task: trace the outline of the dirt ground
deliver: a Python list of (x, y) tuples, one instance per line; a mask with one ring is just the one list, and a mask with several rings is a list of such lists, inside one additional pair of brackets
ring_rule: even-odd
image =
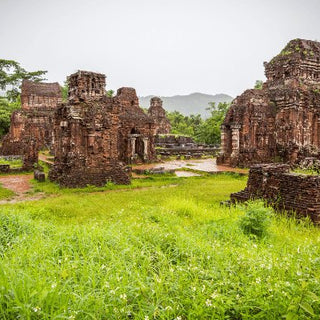
[[(177, 170), (175, 174), (179, 177), (199, 176), (199, 174), (195, 172), (187, 171), (183, 171), (183, 168), (193, 169), (194, 170), (212, 173), (215, 172), (231, 172), (246, 173), (249, 171), (245, 169), (233, 168), (225, 166), (220, 166), (216, 164), (216, 160), (212, 158), (207, 159), (191, 160), (175, 160), (154, 164), (140, 165), (134, 166), (134, 168), (145, 169), (157, 168), (162, 167), (169, 170)], [(33, 174), (27, 174), (21, 175), (6, 175), (0, 176), (0, 182), (3, 187), (11, 190), (16, 194), (12, 198), (5, 200), (0, 200), (0, 204), (10, 203), (14, 203), (22, 201), (39, 200), (45, 195), (41, 193), (34, 195), (28, 193), (32, 188), (31, 181), (33, 177)], [(134, 178), (137, 175), (133, 175)]]
[[(207, 158), (209, 159), (176, 160), (168, 161), (160, 163), (134, 166), (134, 168), (141, 169), (151, 169), (163, 167), (166, 170), (171, 170), (187, 168), (195, 170), (207, 172), (211, 173), (218, 172), (227, 172), (248, 173), (247, 169), (234, 168), (226, 166), (216, 165), (216, 158)], [(179, 171), (175, 172), (178, 173)]]
[(33, 174), (25, 174), (23, 175), (8, 175), (0, 176), (0, 182), (3, 187), (13, 191), (16, 194), (12, 198), (4, 200), (0, 200), (0, 204), (14, 203), (24, 201), (28, 201), (41, 199), (44, 195), (41, 193), (35, 194), (37, 195), (31, 195), (27, 193), (32, 189), (31, 180), (33, 178)]

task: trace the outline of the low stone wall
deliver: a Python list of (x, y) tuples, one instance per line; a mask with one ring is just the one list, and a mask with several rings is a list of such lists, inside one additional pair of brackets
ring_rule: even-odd
[(10, 172), (10, 165), (8, 164), (1, 164), (0, 167), (0, 172), (2, 173), (6, 173)]
[(156, 149), (156, 151), (158, 155), (171, 156), (175, 155), (179, 156), (183, 156), (188, 155), (192, 157), (199, 158), (206, 155), (210, 155), (215, 156), (219, 153), (220, 149), (218, 148), (193, 148), (181, 147), (179, 148), (166, 148)]
[(298, 215), (309, 216), (314, 223), (320, 223), (320, 176), (315, 176), (291, 173), (289, 173), (289, 166), (284, 164), (261, 164), (259, 165), (255, 165), (250, 168), (249, 177), (246, 188), (242, 191), (230, 195), (232, 202), (240, 202), (252, 199), (264, 199), (272, 206), (279, 210), (295, 211)]

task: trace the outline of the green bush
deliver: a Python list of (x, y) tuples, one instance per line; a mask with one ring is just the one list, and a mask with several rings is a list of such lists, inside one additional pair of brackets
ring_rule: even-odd
[(259, 238), (264, 238), (267, 234), (267, 229), (270, 223), (270, 219), (273, 211), (270, 207), (265, 207), (262, 201), (256, 202), (250, 202), (244, 210), (246, 214), (239, 219), (240, 227), (244, 234), (252, 236)]

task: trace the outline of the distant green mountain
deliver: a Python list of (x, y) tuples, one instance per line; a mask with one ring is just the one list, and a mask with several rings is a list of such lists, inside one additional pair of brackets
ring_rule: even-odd
[[(208, 117), (209, 115), (208, 111), (205, 109), (209, 107), (208, 102), (214, 102), (217, 104), (220, 102), (230, 102), (234, 99), (232, 97), (226, 94), (220, 94), (212, 95), (200, 93), (193, 93), (188, 95), (178, 95), (170, 97), (160, 96), (163, 101), (163, 106), (165, 110), (170, 111), (178, 111), (185, 115), (196, 114), (201, 114), (202, 117)], [(145, 97), (139, 97), (140, 106), (144, 108), (149, 108), (150, 104), (150, 99), (155, 96), (150, 95)]]

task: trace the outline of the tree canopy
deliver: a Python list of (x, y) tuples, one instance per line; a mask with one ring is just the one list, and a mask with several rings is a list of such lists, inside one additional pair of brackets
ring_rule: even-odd
[(220, 144), (220, 127), (230, 106), (230, 103), (220, 103), (216, 106), (213, 101), (208, 108), (210, 112), (210, 117), (206, 119), (201, 118), (200, 114), (186, 116), (177, 111), (167, 112), (167, 116), (171, 124), (172, 128), (171, 132), (174, 134), (186, 135), (190, 136), (200, 143), (213, 144)]
[(0, 90), (3, 92), (0, 92), (0, 138), (8, 132), (10, 124), (10, 119), (12, 112), (20, 107), (20, 91), (22, 80), (26, 79), (38, 82), (44, 80), (43, 75), (48, 71), (36, 71), (30, 72), (21, 67), (19, 63), (13, 60), (0, 59)]

